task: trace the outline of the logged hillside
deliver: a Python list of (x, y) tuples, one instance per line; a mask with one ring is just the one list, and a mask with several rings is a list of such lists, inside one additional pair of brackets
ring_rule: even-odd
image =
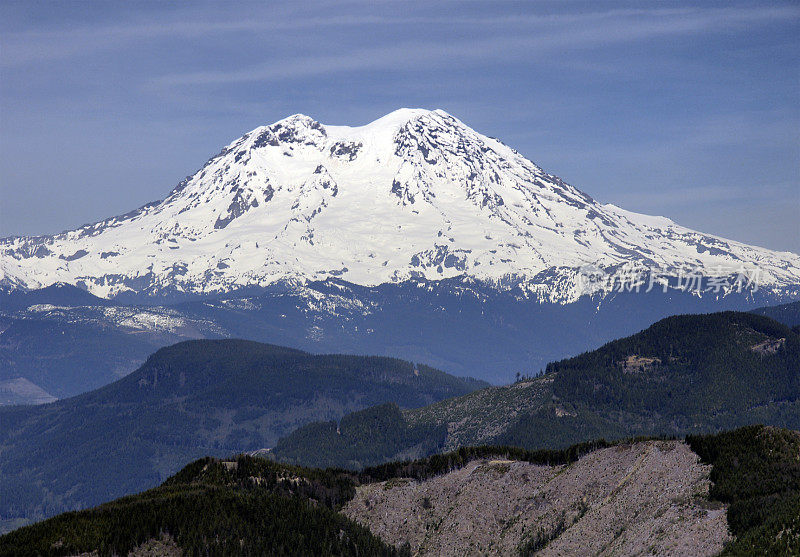
[(540, 550), (542, 555), (608, 554), (715, 555), (729, 538), (723, 504), (707, 504), (709, 467), (698, 464), (698, 457), (683, 443), (676, 441), (650, 441), (599, 449), (569, 465), (546, 466), (500, 458), (474, 460), (460, 469), (422, 481), (395, 479), (359, 487), (354, 498), (344, 508), (345, 515), (365, 525), (384, 540), (398, 546), (408, 542), (414, 555), (528, 555)]
[(643, 555), (800, 555), (800, 432), (761, 426), (751, 426), (719, 434), (688, 437), (686, 441), (654, 440), (613, 444), (599, 442), (573, 447), (565, 452), (468, 449), (415, 462), (391, 464), (365, 471), (383, 481), (358, 485), (355, 496), (344, 506), (343, 513), (366, 526), (385, 541), (397, 545), (408, 543), (414, 555), (567, 555), (584, 554)]
[(472, 447), (415, 461), (397, 462), (355, 472), (301, 468), (247, 455), (223, 460), (204, 458), (191, 463), (159, 487), (88, 510), (63, 514), (0, 537), (0, 556), (97, 554), (110, 556), (135, 551), (137, 555), (311, 555), (532, 555), (599, 554), (630, 555), (791, 555), (800, 553), (800, 525), (797, 495), (800, 484), (800, 432), (755, 426), (715, 435), (691, 436), (686, 440), (646, 439), (610, 443), (599, 440), (560, 450), (529, 451), (508, 447)]
[(319, 356), (287, 348), (244, 341), (188, 341), (158, 351), (136, 372), (104, 388), (44, 406), (0, 408), (0, 516), (7, 526), (95, 504), (156, 485), (188, 461), (208, 454), (219, 455), (260, 449), (272, 445), (280, 435), (312, 420), (329, 420), (368, 406), (391, 401), (408, 408), (459, 395), (485, 384), (391, 358), (329, 355)]
[[(359, 431), (358, 418), (369, 414), (347, 416), (347, 428), (336, 433), (337, 423), (308, 425), (279, 440), (273, 453), (276, 459), (307, 465), (367, 466), (396, 458), (415, 457), (460, 446), (485, 443), (518, 446), (527, 448), (560, 447), (598, 437), (615, 438), (643, 435), (678, 435), (719, 431), (755, 423), (800, 429), (800, 334), (786, 326), (761, 315), (732, 312), (714, 314), (677, 316), (665, 319), (635, 335), (612, 342), (596, 350), (548, 365), (546, 374), (503, 387), (493, 387), (397, 414), (384, 407), (372, 410), (383, 415), (380, 419), (370, 417), (372, 451), (348, 431)], [(396, 431), (422, 432), (427, 428), (432, 433), (425, 438), (417, 434), (404, 441)]]

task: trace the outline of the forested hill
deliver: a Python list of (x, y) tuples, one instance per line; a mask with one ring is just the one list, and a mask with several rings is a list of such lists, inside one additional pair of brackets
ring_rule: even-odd
[(1, 557), (86, 555), (93, 551), (102, 556), (123, 555), (331, 555), (352, 556), (363, 555), (388, 556), (409, 554), (387, 545), (365, 528), (335, 511), (355, 494), (356, 478), (345, 473), (279, 466), (260, 458), (243, 456), (225, 461), (205, 458), (192, 463), (158, 487), (142, 493), (122, 498), (87, 511), (63, 514), (35, 525), (22, 528), (0, 538)]
[(795, 402), (800, 396), (800, 336), (788, 327), (766, 317), (744, 313), (726, 312), (717, 314), (675, 316), (660, 321), (638, 334), (612, 342), (594, 351), (547, 366), (546, 373), (553, 375), (553, 395), (572, 401), (583, 403), (597, 410), (618, 411), (662, 416), (697, 415), (713, 419), (722, 414), (734, 415), (738, 409), (749, 409), (768, 402)]
[(786, 325), (794, 327), (800, 326), (800, 301), (796, 301), (790, 303), (773, 306), (768, 306), (752, 310), (753, 313), (769, 317)]
[(180, 343), (154, 353), (139, 370), (112, 384), (86, 394), (40, 406), (0, 408), (0, 530), (58, 512), (85, 507), (156, 485), (187, 462), (204, 455), (221, 455), (270, 447), (278, 437), (309, 421), (337, 419), (348, 412), (391, 401), (407, 409), (467, 393), (486, 384), (392, 358), (311, 354), (288, 348), (238, 340), (200, 340)]
[[(159, 487), (80, 512), (67, 513), (0, 537), (0, 557), (10, 556), (113, 555), (345, 555), (410, 555), (423, 549), (444, 555), (485, 554), (573, 554), (578, 547), (629, 554), (668, 548), (687, 555), (708, 554), (709, 548), (727, 555), (794, 555), (800, 551), (800, 462), (800, 433), (757, 425), (717, 435), (688, 437), (685, 443), (678, 440), (593, 441), (561, 450), (528, 451), (509, 447), (471, 447), (425, 459), (390, 464), (357, 472), (311, 469), (279, 464), (250, 455), (223, 460), (204, 458), (191, 463)], [(487, 508), (507, 519), (485, 521)]]
[(422, 408), (400, 412), (384, 406), (348, 416), (339, 423), (310, 424), (279, 440), (273, 455), (287, 462), (355, 467), (486, 442), (525, 447), (529, 449), (561, 447), (598, 437), (615, 438), (639, 435), (705, 433), (756, 423), (800, 429), (800, 335), (789, 327), (763, 316), (747, 313), (725, 312), (713, 314), (676, 316), (664, 319), (635, 335), (611, 342), (596, 350), (548, 365), (545, 374), (503, 387), (492, 387)]

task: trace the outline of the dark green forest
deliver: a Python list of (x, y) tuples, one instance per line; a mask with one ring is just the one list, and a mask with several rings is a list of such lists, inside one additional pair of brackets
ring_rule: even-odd
[[(403, 477), (422, 480), (453, 471), (477, 459), (504, 458), (546, 465), (566, 465), (597, 449), (643, 439), (610, 442), (599, 440), (575, 445), (565, 449), (528, 451), (520, 448), (489, 446), (469, 447), (421, 459), (386, 464), (357, 471), (311, 469), (277, 463), (261, 457), (241, 456), (227, 460), (204, 458), (189, 464), (159, 487), (88, 510), (66, 513), (0, 537), (0, 556), (69, 555), (97, 549), (100, 555), (124, 554), (148, 541), (168, 535), (186, 555), (409, 555), (408, 548), (390, 548), (364, 528), (337, 513), (355, 494), (357, 485)], [(724, 555), (787, 555), (800, 553), (800, 432), (761, 426), (751, 426), (719, 434), (687, 437), (687, 444), (712, 468), (710, 498), (729, 504), (728, 521), (735, 538), (726, 548)]]
[(440, 451), (446, 437), (446, 427), (426, 424), (415, 426), (409, 425), (396, 404), (389, 403), (346, 415), (338, 424), (334, 421), (310, 424), (299, 428), (278, 442), (272, 453), (279, 461), (297, 464), (311, 461), (318, 467), (340, 467), (350, 469), (358, 469), (373, 463), (390, 460), (403, 452), (429, 454)]
[(712, 465), (710, 498), (728, 504), (728, 522), (735, 539), (724, 551), (723, 555), (761, 556), (766, 555), (800, 555), (800, 432), (760, 426), (752, 426), (716, 435), (688, 436), (687, 442), (703, 461)]
[[(688, 434), (716, 432), (757, 423), (793, 429), (800, 429), (800, 334), (787, 326), (760, 315), (735, 312), (678, 316), (662, 320), (638, 334), (609, 343), (594, 351), (548, 365), (545, 375), (534, 379), (546, 393), (541, 404), (502, 423), (478, 424), (500, 430), (488, 442), (494, 445), (517, 446), (527, 449), (558, 448), (597, 438), (616, 439), (640, 436), (682, 436)], [(433, 454), (447, 444), (443, 421), (415, 423), (413, 435), (405, 417), (387, 406), (344, 416), (337, 431), (335, 422), (310, 424), (281, 439), (275, 447), (274, 458), (304, 465), (354, 467)], [(495, 413), (503, 420), (518, 413), (515, 406)], [(360, 430), (369, 431), (369, 439), (358, 436)]]
[(15, 519), (40, 519), (66, 510), (79, 509), (157, 485), (187, 462), (207, 455), (220, 456), (272, 446), (280, 436), (309, 421), (336, 419), (351, 411), (392, 400), (404, 407), (421, 406), (437, 400), (463, 394), (486, 384), (477, 381), (458, 378), (434, 369), (391, 358), (310, 354), (287, 348), (246, 341), (226, 340), (187, 341), (158, 351), (136, 372), (102, 389), (43, 406), (0, 408), (0, 532), (3, 524), (16, 524)]
[(765, 317), (744, 313), (725, 312), (716, 314), (677, 316), (662, 320), (637, 335), (611, 342), (597, 350), (547, 366), (546, 373), (554, 374), (554, 394), (559, 397), (597, 409), (676, 418), (703, 415), (713, 419), (769, 401), (795, 403), (800, 395), (800, 337), (788, 327)]
[[(674, 316), (660, 321), (638, 334), (612, 342), (596, 350), (547, 365), (546, 376), (552, 378), (552, 402), (520, 417), (492, 442), (533, 448), (539, 446), (560, 446), (598, 436), (613, 438), (642, 435), (676, 435), (719, 431), (759, 423), (794, 429), (800, 428), (800, 335), (789, 327), (764, 316), (734, 311), (713, 314)], [(555, 420), (556, 406), (566, 415)]]
[(395, 478), (411, 478), (417, 480), (424, 480), (462, 468), (474, 460), (499, 458), (549, 466), (555, 466), (569, 464), (594, 451), (620, 444), (647, 440), (646, 437), (609, 442), (603, 439), (595, 440), (574, 445), (565, 449), (542, 449), (531, 451), (517, 447), (503, 446), (479, 446), (463, 447), (447, 453), (431, 455), (425, 458), (387, 463), (376, 466), (365, 468), (359, 472), (359, 478), (362, 483), (380, 482)]
[(336, 512), (340, 505), (354, 496), (356, 483), (352, 476), (336, 471), (311, 470), (277, 465), (265, 459), (244, 456), (228, 462), (205, 458), (191, 464), (157, 488), (84, 511), (69, 512), (0, 537), (0, 555), (9, 557), (70, 555), (97, 550), (101, 556), (123, 555), (147, 541), (168, 534), (186, 555), (354, 555), (404, 555), (409, 554), (386, 545), (366, 529)]

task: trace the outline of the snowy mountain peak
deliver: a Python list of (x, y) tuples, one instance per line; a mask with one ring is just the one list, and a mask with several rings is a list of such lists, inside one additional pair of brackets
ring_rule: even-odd
[(82, 286), (98, 296), (112, 297), (124, 291), (155, 295), (178, 292), (217, 293), (284, 280), (303, 281), (340, 277), (356, 284), (371, 285), (422, 278), (432, 280), (464, 276), (505, 288), (519, 286), (544, 300), (570, 302), (582, 295), (608, 291), (608, 285), (582, 281), (582, 268), (600, 269), (612, 275), (630, 267), (674, 275), (687, 269), (718, 276), (742, 267), (759, 268), (764, 286), (782, 292), (796, 292), (800, 281), (800, 256), (748, 246), (688, 230), (665, 218), (641, 215), (603, 204), (546, 172), (501, 142), (478, 133), (442, 110), (400, 109), (359, 127), (325, 125), (301, 113), (255, 129), (234, 141), (161, 200), (127, 214), (50, 237), (0, 239), (0, 284), (8, 288), (37, 288), (60, 281)]

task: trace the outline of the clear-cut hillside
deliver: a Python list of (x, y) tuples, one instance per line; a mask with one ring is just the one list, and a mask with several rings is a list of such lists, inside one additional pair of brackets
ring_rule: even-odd
[(106, 299), (123, 293), (150, 295), (223, 293), (285, 281), (296, 283), (337, 277), (350, 283), (371, 286), (417, 278), (435, 280), (464, 276), (501, 288), (518, 286), (542, 301), (570, 303), (583, 294), (604, 293), (614, 282), (582, 280), (586, 267), (613, 277), (631, 268), (676, 276), (687, 270), (709, 276), (728, 276), (741, 270), (758, 271), (759, 288), (782, 295), (796, 296), (800, 282), (800, 255), (771, 251), (692, 231), (663, 218), (636, 214), (599, 202), (543, 170), (503, 143), (478, 133), (443, 111), (401, 109), (362, 127), (326, 126), (300, 114), (256, 129), (231, 143), (162, 200), (123, 215), (53, 236), (0, 239), (0, 285), (7, 289), (35, 289), (62, 282), (78, 285)]
[(348, 502), (343, 511), (346, 516), (361, 523), (385, 541), (398, 546), (408, 542), (413, 555), (459, 556), (464, 555), (696, 555), (717, 555), (730, 538), (724, 505), (707, 501), (710, 466), (703, 466), (688, 446), (680, 441), (649, 441), (598, 450), (567, 466), (545, 466), (503, 459), (472, 461), (463, 468), (422, 481), (401, 478), (360, 486), (355, 497)]

